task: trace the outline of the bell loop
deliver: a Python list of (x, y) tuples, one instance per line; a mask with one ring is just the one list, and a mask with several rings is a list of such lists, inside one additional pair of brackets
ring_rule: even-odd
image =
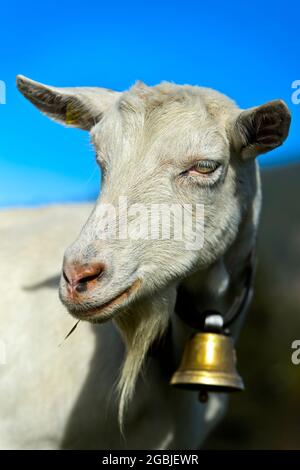
[(209, 312), (205, 318), (204, 325), (204, 331), (215, 332), (222, 332), (224, 324), (224, 320), (222, 316), (222, 315), (217, 312)]

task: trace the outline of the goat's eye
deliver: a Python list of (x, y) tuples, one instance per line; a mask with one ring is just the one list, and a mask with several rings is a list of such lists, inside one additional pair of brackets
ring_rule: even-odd
[(186, 171), (184, 173), (188, 175), (202, 175), (204, 176), (209, 175), (215, 172), (220, 165), (219, 163), (213, 160), (200, 160), (190, 168)]

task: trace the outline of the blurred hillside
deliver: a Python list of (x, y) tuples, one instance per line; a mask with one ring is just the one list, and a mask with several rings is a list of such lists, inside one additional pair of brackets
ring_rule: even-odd
[(207, 440), (205, 448), (212, 449), (300, 449), (300, 366), (293, 365), (291, 361), (291, 344), (296, 339), (300, 339), (300, 179), (300, 164), (266, 170), (262, 171), (263, 196), (263, 205), (258, 244), (258, 265), (256, 278), (254, 299), (246, 320), (237, 346), (238, 368), (245, 382), (246, 389), (244, 393), (231, 395), (229, 411), (220, 427)]

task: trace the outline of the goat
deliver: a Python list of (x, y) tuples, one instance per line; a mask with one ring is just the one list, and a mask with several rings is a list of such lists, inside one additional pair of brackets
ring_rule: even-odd
[[(207, 404), (198, 404), (197, 393), (170, 388), (169, 380), (172, 367), (179, 362), (190, 329), (175, 312), (182, 288), (194, 310), (227, 310), (242, 288), (244, 268), (255, 245), (261, 202), (260, 176), (255, 157), (281, 145), (289, 134), (290, 114), (284, 102), (277, 100), (243, 111), (231, 100), (213, 89), (167, 83), (149, 87), (139, 81), (127, 92), (121, 93), (101, 88), (55, 88), (18, 76), (18, 88), (39, 110), (60, 123), (89, 131), (102, 172), (101, 194), (76, 240), (65, 251), (59, 289), (60, 299), (72, 316), (81, 321), (76, 334), (63, 347), (64, 354), (48, 350), (67, 320), (58, 318), (56, 300), (38, 295), (34, 310), (39, 320), (27, 311), (27, 329), (29, 337), (36, 328), (39, 339), (23, 357), (18, 349), (20, 360), (30, 357), (31, 366), (22, 364), (19, 406), (12, 413), (20, 413), (18, 437), (7, 446), (65, 448), (151, 448), (156, 449), (197, 448), (223, 414), (226, 402), (225, 394), (212, 394)], [(149, 211), (164, 206), (190, 207), (191, 220), (182, 237), (148, 236)], [(25, 430), (27, 419), (32, 420), (41, 400), (48, 411), (42, 427), (40, 421), (29, 438)], [(157, 340), (165, 335), (170, 325), (166, 348), (162, 347), (153, 356), (149, 352)], [(11, 390), (16, 387), (16, 375), (11, 370), (2, 390)], [(63, 244), (62, 235), (68, 221), (58, 229), (59, 252)], [(48, 247), (45, 256), (43, 242), (38, 251), (42, 258), (52, 256)], [(171, 225), (174, 232), (180, 214), (176, 212)], [(77, 210), (59, 209), (70, 218)], [(17, 307), (22, 317), (26, 306), (21, 302)], [(32, 235), (34, 241), (31, 245), (34, 254), (39, 241)], [(236, 325), (231, 332), (236, 337), (239, 329)], [(33, 262), (41, 264), (37, 254)], [(199, 213), (193, 208), (202, 207)]]

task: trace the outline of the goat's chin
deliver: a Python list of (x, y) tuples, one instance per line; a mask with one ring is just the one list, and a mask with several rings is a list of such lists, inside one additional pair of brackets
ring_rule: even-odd
[(147, 353), (153, 341), (163, 335), (167, 328), (169, 322), (170, 314), (174, 307), (176, 295), (175, 289), (169, 288), (153, 297), (134, 302), (134, 306), (128, 308), (113, 319), (122, 336), (126, 347), (126, 354), (118, 385), (118, 390), (120, 395), (119, 412), (119, 422), (121, 430), (123, 429), (124, 414), (128, 403), (133, 395), (137, 379), (143, 365)]

